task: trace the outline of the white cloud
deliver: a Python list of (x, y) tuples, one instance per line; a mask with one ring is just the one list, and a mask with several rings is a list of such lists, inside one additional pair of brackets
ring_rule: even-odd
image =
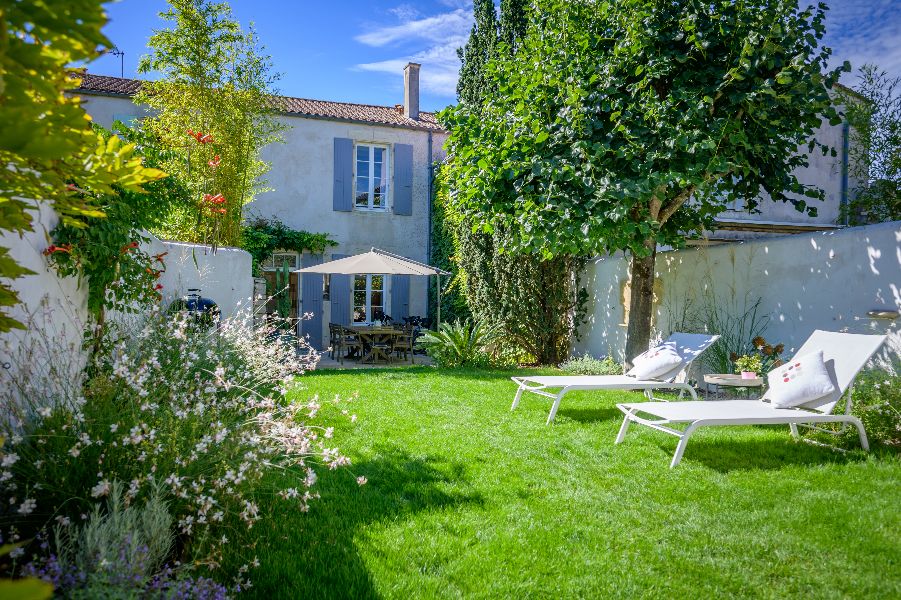
[(423, 91), (446, 97), (455, 97), (460, 62), (456, 50), (465, 45), (472, 26), (471, 0), (441, 0), (453, 10), (429, 16), (423, 16), (414, 8), (409, 5), (401, 5), (389, 11), (399, 19), (400, 23), (375, 27), (355, 37), (356, 41), (372, 47), (402, 46), (407, 52), (398, 52), (399, 56), (385, 60), (358, 64), (357, 68), (368, 71), (389, 73), (398, 77), (402, 76), (404, 66), (409, 62), (422, 63), (421, 84)]
[[(830, 9), (827, 14), (825, 44), (833, 48), (833, 64), (837, 65), (846, 60), (850, 61), (855, 71), (864, 64), (871, 62), (895, 77), (901, 77), (901, 4), (895, 0), (830, 0)], [(845, 74), (843, 81), (850, 84), (855, 82), (856, 74)]]
[(381, 47), (397, 42), (411, 41), (415, 39), (421, 39), (433, 42), (440, 42), (452, 37), (468, 33), (471, 27), (472, 21), (471, 13), (462, 9), (457, 9), (453, 11), (423, 18), (402, 19), (401, 24), (376, 28), (366, 33), (356, 36), (355, 40), (363, 44), (374, 47)]

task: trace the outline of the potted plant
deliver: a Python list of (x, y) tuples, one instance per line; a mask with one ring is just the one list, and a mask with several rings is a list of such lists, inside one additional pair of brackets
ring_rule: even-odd
[(762, 360), (760, 354), (749, 354), (740, 356), (734, 360), (736, 372), (741, 374), (742, 379), (754, 379), (757, 377), (757, 373), (762, 370)]

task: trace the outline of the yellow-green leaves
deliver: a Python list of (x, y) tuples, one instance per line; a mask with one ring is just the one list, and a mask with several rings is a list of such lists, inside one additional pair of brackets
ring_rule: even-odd
[[(77, 99), (63, 93), (79, 84), (70, 66), (77, 61), (88, 61), (98, 56), (98, 49), (112, 45), (100, 31), (106, 21), (101, 0), (35, 0), (28, 2), (4, 3), (0, 16), (0, 122), (0, 230), (20, 233), (31, 230), (31, 217), (28, 210), (48, 202), (67, 224), (78, 224), (82, 218), (102, 215), (93, 202), (91, 194), (108, 192), (114, 183), (136, 189), (146, 182), (157, 179), (163, 174), (153, 169), (145, 169), (133, 155), (135, 149), (120, 145), (119, 141), (102, 142), (92, 130), (90, 120)], [(1, 247), (0, 277), (12, 279), (25, 274)], [(4, 284), (0, 291), (0, 306), (13, 306), (18, 300), (11, 286)], [(0, 311), (0, 332), (22, 325)], [(89, 195), (70, 189), (68, 184), (74, 184)]]

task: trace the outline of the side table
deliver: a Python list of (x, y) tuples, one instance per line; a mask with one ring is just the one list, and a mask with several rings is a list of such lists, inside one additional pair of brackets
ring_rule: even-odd
[(764, 378), (758, 377), (751, 379), (743, 379), (739, 374), (706, 374), (703, 379), (706, 384), (714, 386), (714, 398), (719, 400), (720, 392), (720, 388), (726, 387), (743, 388), (747, 390), (751, 388), (758, 388), (764, 386)]

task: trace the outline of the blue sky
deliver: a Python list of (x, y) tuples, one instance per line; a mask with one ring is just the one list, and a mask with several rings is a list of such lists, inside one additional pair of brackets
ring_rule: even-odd
[[(290, 0), (230, 0), (233, 11), (243, 26), (253, 21), (282, 78), (277, 87), (282, 94), (317, 99), (388, 105), (402, 102), (402, 68), (410, 60), (421, 63), (422, 109), (434, 111), (454, 102), (458, 66), (456, 49), (465, 43), (471, 27), (471, 0), (437, 0), (403, 3), (396, 0), (334, 0), (330, 2)], [(827, 0), (831, 8), (827, 25), (827, 44), (834, 48), (836, 61), (850, 60), (855, 67), (873, 61), (894, 76), (901, 76), (901, 0)], [(146, 42), (153, 29), (165, 26), (157, 14), (167, 6), (164, 0), (124, 0), (106, 5), (110, 21), (104, 32), (125, 54), (125, 77), (134, 77), (138, 58), (147, 51)], [(119, 57), (105, 56), (90, 64), (90, 72), (111, 75), (120, 75)], [(854, 76), (844, 78), (845, 83), (853, 84)]]

